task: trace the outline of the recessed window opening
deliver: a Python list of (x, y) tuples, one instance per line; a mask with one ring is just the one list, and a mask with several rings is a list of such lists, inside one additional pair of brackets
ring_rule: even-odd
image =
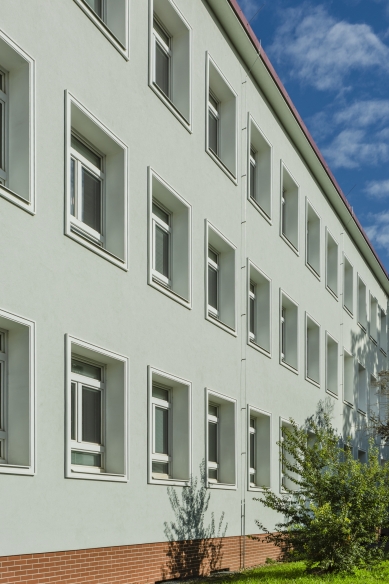
[(378, 314), (378, 304), (377, 300), (374, 296), (370, 295), (370, 337), (376, 344), (378, 340), (378, 328), (377, 324)]
[(210, 402), (208, 406), (208, 482), (218, 482), (219, 456), (219, 406)]
[(338, 344), (327, 332), (326, 339), (326, 390), (337, 396), (338, 394), (338, 386), (339, 382), (338, 377)]
[(208, 309), (209, 315), (218, 318), (219, 316), (219, 253), (209, 246), (208, 253)]
[(354, 401), (354, 357), (344, 349), (343, 360), (343, 400), (353, 407)]
[(366, 294), (366, 286), (360, 277), (358, 275), (358, 322), (362, 328), (366, 331), (367, 329), (367, 317)]
[(209, 93), (208, 108), (208, 124), (209, 128), (208, 139), (209, 148), (216, 156), (220, 156), (219, 146), (220, 140), (220, 127), (219, 129), (220, 118), (219, 111), (220, 107), (220, 103), (216, 96), (210, 91)]
[(298, 206), (298, 187), (293, 179), (284, 166), (283, 165), (282, 171), (281, 222), (281, 229), (282, 237), (283, 235), (297, 252), (298, 250), (298, 215), (299, 211)]
[(99, 154), (82, 139), (72, 133), (71, 140), (71, 191), (70, 212), (73, 217), (72, 223), (88, 234), (94, 240), (100, 245), (104, 245), (103, 226), (103, 200), (104, 186), (103, 155)]
[(365, 368), (358, 362), (358, 410), (364, 413), (368, 412), (367, 411), (367, 373)]
[(6, 75), (6, 72), (0, 69), (0, 183), (4, 185), (6, 184), (7, 177), (6, 170), (6, 141), (7, 111)]
[(281, 362), (286, 364), (297, 371), (298, 369), (298, 306), (292, 301), (285, 294), (281, 294), (280, 321), (280, 352)]
[(369, 391), (369, 413), (370, 417), (376, 416), (377, 418), (379, 415), (379, 402), (378, 389), (376, 385), (375, 386), (377, 379), (372, 375), (370, 376)]
[(358, 449), (358, 460), (360, 463), (365, 464), (367, 461), (367, 455), (366, 451)]
[(257, 158), (258, 154), (254, 147), (250, 145), (250, 156), (249, 160), (250, 166), (249, 178), (250, 192), (250, 197), (256, 200), (257, 188)]
[(254, 282), (250, 281), (249, 292), (249, 335), (251, 340), (255, 341), (256, 319), (255, 309), (256, 299), (256, 286)]
[(270, 325), (271, 307), (271, 285), (269, 279), (258, 269), (250, 261), (249, 266), (249, 273), (250, 281), (249, 285), (248, 316), (249, 342), (271, 354), (271, 329)]
[(6, 391), (5, 386), (7, 377), (6, 372), (7, 357), (6, 344), (6, 331), (0, 331), (0, 463), (6, 463), (7, 458), (6, 451), (6, 439), (7, 441), (5, 418), (6, 401), (5, 396)]
[(171, 449), (170, 445), (171, 441), (171, 397), (172, 389), (165, 386), (153, 384), (152, 391), (152, 407), (153, 431), (152, 468), (152, 474), (154, 478), (170, 478), (171, 474), (170, 468), (171, 458)]
[(383, 351), (386, 355), (387, 351), (387, 316), (384, 310), (380, 308), (380, 345), (381, 351)]
[(272, 190), (271, 183), (272, 167), (271, 146), (258, 127), (252, 118), (250, 118), (249, 145), (249, 179), (248, 183), (249, 191), (249, 198), (259, 206), (260, 210), (264, 212), (267, 218), (271, 219), (271, 198)]
[(170, 213), (156, 201), (154, 200), (152, 204), (153, 245), (153, 277), (157, 278), (164, 285), (171, 287), (171, 240), (172, 236), (171, 221), (172, 218)]
[(105, 464), (104, 458), (105, 450), (104, 446), (105, 392), (104, 367), (81, 360), (73, 355), (71, 365), (71, 465), (76, 466), (87, 467), (88, 471), (100, 472), (104, 470)]
[(307, 200), (306, 215), (306, 261), (309, 267), (320, 277), (320, 258), (321, 238), (320, 219), (308, 201)]
[(306, 377), (318, 384), (320, 383), (320, 327), (316, 322), (307, 315), (306, 320)]
[(262, 488), (270, 487), (271, 432), (271, 420), (270, 416), (253, 408), (249, 408), (248, 446), (248, 481), (249, 488)]
[(99, 18), (105, 22), (106, 20), (106, 0), (85, 0), (85, 1), (91, 8)]
[(348, 311), (352, 316), (353, 312), (353, 294), (354, 290), (353, 285), (353, 267), (345, 255), (343, 257), (344, 264), (343, 267), (343, 295), (344, 293), (343, 304)]
[(256, 486), (256, 422), (255, 418), (250, 417), (249, 436), (249, 457), (250, 465), (249, 469), (250, 477), (250, 486)]
[(331, 235), (327, 230), (326, 232), (327, 239), (326, 260), (326, 285), (329, 290), (338, 298), (338, 245)]
[(154, 63), (155, 67), (154, 74), (154, 82), (165, 95), (170, 99), (172, 93), (171, 89), (172, 85), (171, 80), (171, 59), (172, 55), (171, 48), (171, 36), (155, 15), (154, 16), (153, 24), (154, 42), (154, 48), (155, 52)]
[(285, 489), (296, 490), (297, 488), (296, 484), (292, 480), (296, 475), (290, 471), (287, 470), (285, 462), (294, 463), (294, 459), (292, 455), (284, 449), (284, 434), (285, 430), (289, 431), (293, 428), (291, 424), (283, 420), (281, 422), (281, 435), (280, 439), (281, 443), (281, 451), (282, 457), (280, 463), (280, 475), (281, 473), (280, 489), (281, 491)]

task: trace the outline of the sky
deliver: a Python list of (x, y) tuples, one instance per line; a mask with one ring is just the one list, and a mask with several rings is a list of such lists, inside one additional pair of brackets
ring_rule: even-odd
[(240, 5), (300, 114), (362, 225), (389, 273), (389, 0), (325, 0), (317, 2), (301, 0), (239, 0)]

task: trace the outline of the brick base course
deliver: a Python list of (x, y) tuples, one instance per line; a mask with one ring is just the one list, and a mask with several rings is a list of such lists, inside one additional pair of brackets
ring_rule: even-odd
[(207, 575), (213, 570), (225, 569), (238, 570), (243, 566), (243, 555), (245, 567), (263, 564), (268, 556), (277, 560), (279, 553), (278, 549), (261, 541), (236, 536), (204, 542), (198, 539), (192, 542), (166, 542), (47, 553), (9, 556), (0, 557), (0, 584), (9, 584), (14, 583), (27, 584), (65, 583), (112, 584), (152, 584), (163, 580), (177, 578), (186, 578), (197, 575)]

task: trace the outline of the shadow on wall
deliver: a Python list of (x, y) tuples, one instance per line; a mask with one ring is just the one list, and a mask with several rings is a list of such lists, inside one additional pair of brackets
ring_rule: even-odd
[(175, 517), (175, 521), (164, 523), (164, 533), (169, 543), (167, 554), (168, 560), (167, 565), (162, 568), (163, 579), (172, 578), (185, 578), (206, 575), (213, 571), (220, 569), (223, 555), (222, 550), (222, 539), (226, 533), (228, 524), (222, 527), (224, 519), (224, 511), (221, 515), (216, 532), (214, 513), (211, 513), (211, 520), (209, 524), (205, 525), (205, 514), (209, 506), (211, 494), (207, 487), (205, 469), (205, 460), (200, 465), (200, 479), (191, 476), (189, 486), (182, 489), (181, 502), (174, 487), (168, 487), (168, 495)]

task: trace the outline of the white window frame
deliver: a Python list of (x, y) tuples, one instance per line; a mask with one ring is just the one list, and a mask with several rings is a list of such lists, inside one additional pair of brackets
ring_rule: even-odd
[[(124, 37), (122, 42), (109, 27), (106, 21), (107, 11), (106, 0), (102, 0), (103, 4), (103, 19), (83, 0), (73, 0), (89, 18), (100, 31), (122, 56), (128, 61), (130, 57), (129, 50), (129, 38), (130, 34), (129, 17), (129, 0), (123, 0), (124, 8), (124, 16), (121, 22), (124, 22)], [(113, 0), (114, 4), (118, 0)]]
[[(369, 338), (377, 347), (378, 343), (379, 331), (378, 318), (379, 306), (377, 297), (370, 292), (369, 295)], [(375, 306), (374, 314), (372, 314), (372, 310)], [(374, 321), (376, 323), (373, 325)]]
[[(348, 257), (343, 251), (343, 260), (342, 281), (343, 303), (343, 307), (348, 315), (352, 318), (354, 317), (354, 303), (355, 299), (354, 288), (354, 267), (348, 258)], [(352, 298), (352, 307), (347, 306), (346, 301), (346, 262), (351, 267), (352, 273), (352, 288), (351, 292)]]
[[(322, 379), (321, 370), (321, 328), (319, 323), (307, 312), (305, 312), (305, 377), (308, 382), (311, 383), (317, 387), (321, 387), (321, 377)], [(308, 325), (310, 320), (317, 328), (319, 336), (319, 342), (318, 349), (319, 353), (318, 358), (318, 375), (319, 379), (315, 380), (308, 375), (309, 355), (308, 345), (309, 337), (308, 331), (310, 327)]]
[[(105, 208), (105, 187), (104, 156), (84, 138), (77, 133), (72, 131), (73, 136), (93, 153), (101, 159), (101, 169), (100, 169), (84, 157), (84, 156), (71, 146), (70, 149), (70, 156), (75, 166), (74, 180), (75, 202), (75, 215), (71, 215), (71, 223), (82, 232), (80, 233), (89, 235), (94, 242), (99, 245), (104, 246), (105, 220), (104, 212)], [(100, 201), (101, 227), (100, 231), (95, 230), (83, 222), (80, 218), (82, 214), (83, 186), (82, 188), (82, 172), (83, 168), (100, 181)]]
[[(219, 294), (220, 290), (219, 273), (220, 268), (219, 263), (220, 252), (219, 252), (211, 246), (208, 246), (208, 268), (209, 268), (216, 273), (217, 298), (217, 308), (213, 307), (208, 303), (208, 315), (214, 318), (219, 319), (220, 307), (220, 301)], [(209, 253), (211, 250), (216, 256), (218, 261), (216, 262), (209, 257)], [(208, 298), (208, 292), (207, 295)]]
[[(279, 360), (280, 364), (288, 369), (297, 375), (299, 374), (299, 359), (300, 355), (299, 350), (299, 305), (287, 294), (280, 288), (279, 309), (279, 353), (280, 355)], [(285, 359), (286, 335), (285, 319), (284, 297), (286, 301), (294, 306), (296, 310), (296, 367), (288, 363)]]
[[(168, 473), (164, 475), (152, 472), (152, 478), (157, 479), (171, 479), (171, 463), (172, 459), (171, 454), (172, 430), (172, 423), (173, 425), (171, 404), (172, 396), (171, 397), (172, 391), (170, 387), (152, 382), (152, 391), (154, 387), (159, 387), (168, 392), (168, 400), (162, 400), (155, 397), (151, 391), (152, 422), (152, 457), (151, 464), (154, 462), (160, 462), (167, 463), (168, 467)], [(167, 410), (168, 414), (168, 454), (157, 453), (155, 449), (155, 411), (157, 407)]]
[[(153, 258), (152, 265), (152, 274), (154, 278), (165, 286), (171, 289), (172, 283), (172, 240), (173, 236), (172, 221), (172, 213), (160, 203), (157, 199), (153, 199), (151, 204), (157, 206), (169, 216), (169, 223), (166, 223), (160, 218), (152, 212), (152, 247), (153, 249), (152, 254)], [(168, 234), (168, 277), (156, 270), (155, 264), (156, 260), (156, 230), (157, 226), (166, 233)]]
[[(272, 281), (264, 272), (248, 258), (247, 273), (247, 284), (248, 288), (247, 305), (247, 343), (252, 347), (268, 357), (272, 357), (272, 328), (271, 324), (272, 308)], [(261, 299), (260, 294), (263, 280), (267, 282), (269, 290), (269, 304), (267, 308), (268, 312), (268, 322), (258, 322), (261, 313), (258, 305)], [(254, 299), (254, 335), (250, 331), (251, 303), (250, 299)], [(259, 338), (259, 330), (260, 325), (263, 329), (266, 325), (267, 331), (267, 339), (263, 343), (263, 339)], [(255, 292), (254, 297), (250, 291), (250, 284), (255, 284)], [(261, 283), (255, 279), (261, 280)], [(267, 340), (267, 345), (265, 346)]]
[[(127, 357), (102, 348), (67, 334), (65, 338), (66, 348), (66, 367), (65, 371), (66, 377), (66, 401), (65, 424), (66, 433), (65, 444), (65, 478), (82, 479), (118, 482), (128, 482), (128, 424), (129, 416), (128, 405), (129, 401), (128, 392), (129, 363)], [(103, 468), (92, 467), (80, 465), (71, 465), (71, 453), (73, 445), (80, 444), (71, 440), (71, 384), (73, 379), (83, 384), (103, 391), (102, 410), (106, 421), (102, 425), (102, 445), (88, 445), (88, 449), (92, 452), (100, 452), (108, 458), (109, 440), (107, 428), (108, 413), (108, 400), (107, 393), (110, 389), (110, 379), (107, 363), (114, 363), (122, 369), (123, 384), (120, 388), (120, 396), (122, 400), (121, 414), (123, 417), (120, 423), (123, 429), (122, 443), (123, 457), (122, 461), (124, 472), (119, 474), (107, 471)], [(103, 383), (88, 377), (76, 374), (71, 371), (71, 365), (72, 357), (86, 363), (90, 363), (103, 369)], [(85, 450), (82, 446), (79, 450)], [(108, 465), (106, 460), (104, 466)]]
[[(300, 185), (295, 179), (293, 175), (283, 161), (281, 159), (281, 176), (280, 180), (281, 182), (280, 205), (280, 236), (283, 240), (297, 256), (299, 256), (300, 242)], [(286, 173), (289, 179), (294, 185), (297, 195), (297, 207), (296, 240), (297, 246), (287, 237), (286, 230), (285, 212), (286, 206), (285, 195), (287, 191), (284, 185), (284, 174)]]
[[(219, 114), (220, 106), (220, 101), (214, 93), (209, 89), (208, 98), (208, 115), (212, 116), (216, 122), (216, 152), (212, 149), (210, 145), (208, 147), (211, 153), (218, 158), (220, 162), (220, 112)], [(209, 143), (209, 124), (208, 126), (208, 145)], [(216, 107), (213, 105), (212, 100), (216, 103)]]
[[(379, 306), (379, 311), (380, 319), (379, 326), (380, 348), (381, 353), (386, 357), (387, 355), (387, 314), (383, 308)], [(385, 327), (385, 331), (382, 330), (382, 323), (384, 320)], [(384, 343), (386, 344), (383, 344), (383, 337), (384, 339)]]
[[(256, 285), (250, 278), (249, 283), (249, 328), (248, 326), (249, 332), (249, 339), (251, 342), (255, 342), (256, 336), (256, 327), (255, 325), (257, 308), (256, 307)], [(254, 331), (251, 330), (251, 321), (253, 317), (254, 323)]]
[[(101, 467), (97, 467), (85, 465), (77, 465), (71, 462), (71, 467), (74, 472), (93, 472), (100, 473), (105, 472), (104, 456), (105, 452), (105, 415), (106, 411), (105, 396), (105, 388), (106, 390), (105, 377), (106, 374), (104, 365), (90, 361), (73, 353), (71, 358), (84, 363), (93, 365), (101, 370), (102, 381), (96, 380), (71, 371), (71, 386), (75, 384), (75, 400), (76, 434), (75, 439), (70, 441), (71, 451), (91, 453), (101, 455)], [(101, 444), (89, 443), (82, 440), (82, 391), (83, 387), (91, 388), (95, 390), (99, 390), (101, 395)]]
[[(171, 102), (172, 92), (172, 65), (171, 61), (172, 57), (172, 50), (171, 46), (172, 42), (172, 36), (155, 13), (153, 16), (153, 35), (154, 39), (153, 46), (153, 84), (157, 87), (158, 91), (161, 91), (167, 99)], [(157, 43), (168, 58), (168, 94), (165, 94), (159, 86), (156, 81), (156, 66), (157, 64), (156, 53)], [(161, 36), (156, 29), (154, 25), (155, 20), (157, 24), (166, 35), (169, 39), (169, 44), (166, 44), (165, 40)]]
[[(325, 381), (326, 387), (325, 385), (326, 392), (330, 394), (333, 397), (337, 399), (339, 398), (339, 385), (340, 387), (339, 378), (340, 365), (339, 348), (339, 342), (326, 330), (325, 337), (326, 342), (325, 345)], [(328, 339), (332, 339), (330, 340), (337, 345), (337, 374), (336, 376), (337, 380), (337, 393), (335, 393), (328, 388), (329, 383), (328, 382)]]
[[(368, 325), (367, 321), (368, 317), (367, 312), (367, 288), (365, 283), (359, 273), (357, 273), (357, 324), (366, 334)], [(360, 287), (361, 282), (365, 290), (364, 307), (364, 313), (365, 314), (361, 315), (360, 306), (361, 302)], [(363, 320), (360, 316), (364, 316), (365, 322), (360, 322)]]
[[(218, 462), (210, 462), (207, 456), (207, 479), (208, 483), (218, 484), (219, 471), (220, 449), (220, 436), (219, 409), (220, 409), (218, 404), (212, 403), (211, 400), (208, 404), (207, 425), (209, 429), (209, 423), (216, 425), (216, 447), (217, 453), (216, 457)], [(217, 414), (216, 416), (209, 414), (209, 406), (216, 408)], [(209, 477), (209, 470), (216, 471), (217, 477), (216, 479)]]
[[(280, 416), (279, 421), (279, 438), (280, 444), (279, 473), (279, 493), (285, 493), (286, 489), (284, 485), (284, 473), (282, 455), (283, 444), (284, 440), (282, 430), (283, 426), (287, 427), (288, 429), (292, 429), (292, 425), (289, 420), (285, 419)], [(291, 483), (289, 488), (292, 490), (297, 490), (298, 486), (293, 483)]]
[[(325, 233), (325, 279), (326, 287), (327, 291), (331, 294), (336, 301), (339, 301), (339, 244), (326, 226)], [(329, 241), (329, 237), (331, 238), (336, 247), (336, 286), (337, 290), (335, 291), (330, 287), (329, 282), (328, 274), (329, 270), (329, 260), (328, 255)]]
[[(248, 404), (247, 409), (247, 426), (248, 430), (247, 435), (247, 490), (259, 492), (263, 491), (263, 486), (266, 488), (271, 488), (272, 464), (272, 414), (266, 411), (259, 409)], [(268, 471), (268, 481), (266, 485), (260, 486), (256, 482), (252, 483), (251, 478), (252, 470), (255, 470), (256, 478), (258, 478), (257, 474), (259, 470), (258, 468), (252, 469), (250, 465), (251, 447), (250, 440), (251, 433), (255, 435), (255, 445), (256, 453), (255, 451), (256, 466), (258, 462), (258, 456), (257, 456), (259, 448), (263, 452), (264, 448), (263, 444), (258, 445), (260, 430), (259, 426), (261, 418), (268, 418), (269, 428), (269, 435), (265, 437), (269, 440), (267, 456), (269, 457), (267, 462), (269, 466)], [(255, 427), (254, 431), (250, 424), (251, 417), (255, 420)], [(265, 447), (267, 450), (267, 445)]]
[[(355, 401), (355, 356), (343, 346), (342, 359), (342, 395), (343, 403), (349, 407), (354, 409)], [(346, 376), (346, 372), (345, 363), (346, 359), (351, 360), (352, 368), (352, 375), (353, 377), (351, 385), (352, 396), (352, 402), (346, 399), (346, 391), (345, 386)]]
[[(321, 218), (312, 204), (306, 196), (306, 219), (305, 217), (306, 247), (305, 262), (307, 267), (311, 272), (319, 281), (321, 280), (322, 252), (322, 237)], [(317, 271), (310, 261), (310, 252), (309, 219), (310, 211), (315, 215), (318, 222), (319, 228), (319, 241), (318, 245), (319, 249), (319, 256), (318, 260), (319, 266), (318, 265), (319, 271)]]

